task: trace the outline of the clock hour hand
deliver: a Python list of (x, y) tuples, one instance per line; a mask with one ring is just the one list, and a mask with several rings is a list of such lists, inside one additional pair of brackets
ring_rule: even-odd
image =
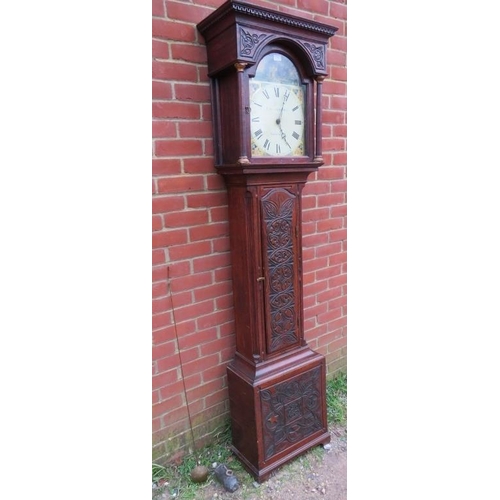
[(283, 131), (281, 127), (281, 124), (280, 119), (277, 119), (276, 122), (279, 128), (281, 135), (281, 137), (290, 149), (292, 149), (290, 145), (289, 144), (286, 139), (286, 135)]

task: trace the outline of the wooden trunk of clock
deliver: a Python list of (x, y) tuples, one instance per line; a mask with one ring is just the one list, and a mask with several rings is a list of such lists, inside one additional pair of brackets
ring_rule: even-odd
[[(233, 443), (232, 450), (259, 482), (265, 480), (274, 469), (313, 446), (331, 441), (327, 425), (325, 391), (326, 370), (324, 357), (309, 348), (304, 339), (302, 267), (301, 193), (308, 176), (321, 165), (321, 84), (326, 74), (326, 42), (337, 29), (237, 1), (229, 0), (197, 26), (207, 42), (209, 76), (211, 80), (216, 168), (226, 181), (228, 196), (235, 319), (236, 354), (227, 371)], [(271, 67), (267, 74), (261, 67)]]
[(315, 445), (329, 442), (330, 436), (327, 427), (325, 397), (325, 361), (323, 356), (311, 350), (303, 339), (303, 317), (301, 237), (301, 192), (308, 173), (287, 173), (289, 174), (232, 176), (226, 176), (229, 195), (230, 229), (236, 338), (236, 357), (228, 368), (228, 384), (232, 424), (233, 450), (253, 475), (262, 482), (275, 468)]

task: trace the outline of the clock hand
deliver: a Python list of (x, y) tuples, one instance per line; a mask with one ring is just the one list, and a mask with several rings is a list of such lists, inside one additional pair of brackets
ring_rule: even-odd
[(289, 144), (286, 139), (286, 135), (283, 131), (281, 127), (280, 121), (279, 118), (276, 122), (278, 125), (279, 129), (281, 133), (281, 137), (290, 149), (292, 149), (290, 145)]
[(277, 126), (278, 125), (281, 135), (281, 137), (290, 149), (292, 149), (290, 145), (288, 143), (286, 139), (286, 135), (283, 131), (281, 125), (281, 120), (285, 104), (286, 100), (286, 94), (283, 99), (283, 102), (279, 117), (278, 118), (276, 121)]

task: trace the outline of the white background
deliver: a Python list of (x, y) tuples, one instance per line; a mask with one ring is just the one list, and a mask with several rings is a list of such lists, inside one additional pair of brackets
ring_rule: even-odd
[[(348, 6), (348, 160), (349, 320), (348, 361), (349, 443), (348, 460), (349, 500), (500, 498), (496, 454), (499, 448), (498, 371), (498, 287), (500, 277), (498, 117), (500, 113), (497, 20), (494, 1), (375, 2), (357, 0)], [(6, 3), (0, 11), (1, 89), (0, 245), (2, 422), (0, 434), (3, 463), (0, 497), (36, 496), (42, 498), (149, 498), (151, 461), (151, 301), (151, 250), (150, 5), (95, 1), (77, 5), (61, 1)]]

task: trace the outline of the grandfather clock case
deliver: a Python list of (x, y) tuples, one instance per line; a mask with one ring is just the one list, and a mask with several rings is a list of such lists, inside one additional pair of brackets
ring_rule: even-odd
[(273, 470), (312, 447), (330, 442), (326, 416), (326, 364), (323, 356), (309, 348), (304, 338), (302, 267), (301, 194), (308, 176), (323, 164), (321, 149), (321, 87), (327, 73), (326, 55), (328, 40), (338, 28), (237, 1), (228, 1), (197, 25), (207, 44), (208, 72), (211, 82), (215, 167), (225, 179), (228, 195), (236, 345), (236, 354), (227, 371), (232, 433), (232, 450), (252, 475), (261, 483)]

